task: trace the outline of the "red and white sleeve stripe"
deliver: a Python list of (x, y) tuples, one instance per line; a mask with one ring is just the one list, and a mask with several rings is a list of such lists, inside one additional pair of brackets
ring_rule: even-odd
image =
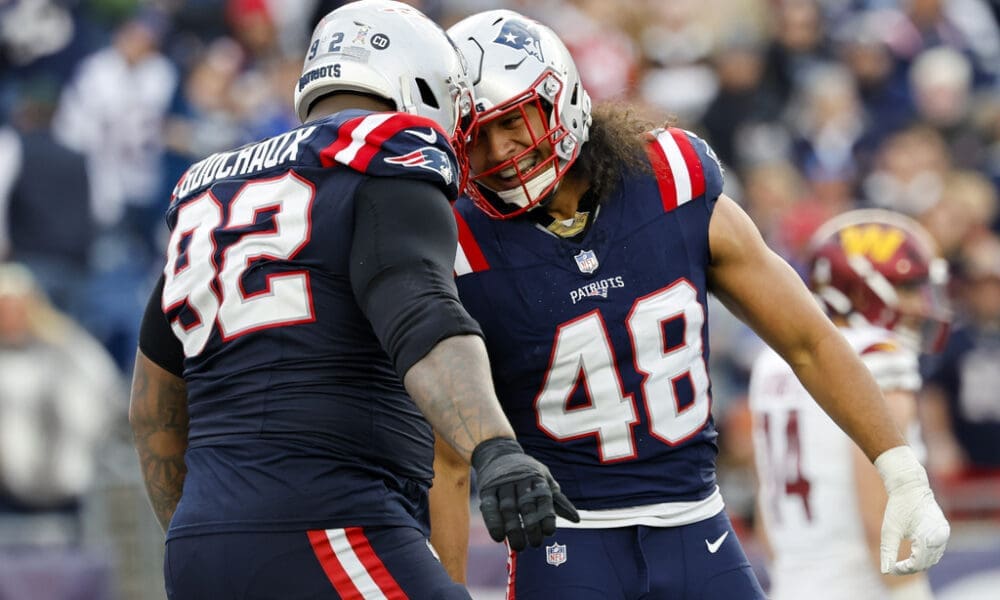
[(403, 130), (409, 128), (433, 128), (439, 135), (444, 135), (443, 131), (429, 119), (405, 113), (375, 113), (370, 115), (349, 120), (340, 127), (337, 139), (321, 151), (320, 156), (323, 166), (328, 167), (336, 163), (344, 164), (360, 172), (365, 172), (374, 156), (379, 152), (385, 142)]
[(647, 152), (655, 173), (659, 188), (664, 210), (669, 211), (705, 193), (705, 178), (700, 159), (687, 134), (682, 129), (670, 128), (655, 131), (656, 139), (647, 146)]
[(338, 163), (346, 165), (363, 172), (374, 153), (368, 152), (367, 160), (363, 160), (361, 156), (363, 151), (370, 145), (368, 139), (369, 135), (392, 118), (393, 113), (376, 113), (368, 116), (350, 120), (340, 127), (337, 139), (323, 150), (320, 155), (323, 166), (328, 167)]

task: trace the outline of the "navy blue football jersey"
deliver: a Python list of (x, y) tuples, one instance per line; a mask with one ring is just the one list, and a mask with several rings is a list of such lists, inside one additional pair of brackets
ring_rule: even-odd
[(594, 223), (579, 242), (555, 237), (529, 219), (492, 220), (462, 197), (455, 207), (459, 228), (459, 247), (455, 268), (461, 301), (483, 327), (499, 397), (526, 452), (548, 465), (561, 487), (579, 508), (592, 510), (703, 500), (714, 492), (717, 445), (711, 410), (711, 393), (707, 367), (709, 351), (706, 311), (706, 268), (709, 262), (708, 223), (722, 187), (722, 170), (706, 143), (682, 129), (659, 130), (648, 150), (653, 175), (630, 174), (601, 207)]
[(167, 215), (170, 232), (162, 307), (183, 346), (190, 421), (185, 490), (168, 532), (170, 537), (222, 531), (271, 531), (351, 526), (412, 525), (425, 529), (426, 493), (432, 477), (433, 432), (409, 396), (353, 295), (349, 274), (356, 190), (369, 176), (417, 179), (437, 184), (451, 200), (457, 195), (455, 155), (444, 132), (431, 120), (407, 114), (351, 110), (309, 123), (287, 133), (228, 152), (217, 153), (191, 166), (176, 186)]

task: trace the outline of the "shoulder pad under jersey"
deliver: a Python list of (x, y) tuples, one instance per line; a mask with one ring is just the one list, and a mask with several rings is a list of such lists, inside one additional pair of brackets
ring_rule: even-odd
[(702, 139), (690, 131), (672, 127), (657, 129), (649, 132), (651, 140), (647, 145), (647, 152), (657, 180), (665, 210), (671, 210), (687, 202), (701, 198), (713, 203), (722, 192), (724, 177), (722, 166), (711, 147)]
[(336, 128), (331, 142), (318, 150), (320, 162), (325, 168), (340, 163), (368, 176), (387, 177), (399, 177), (424, 180), (439, 186), (452, 201), (457, 197), (458, 173), (457, 161), (448, 136), (436, 122), (427, 118), (406, 113), (386, 112), (374, 113), (350, 110), (341, 112), (326, 120), (319, 122), (321, 126)]

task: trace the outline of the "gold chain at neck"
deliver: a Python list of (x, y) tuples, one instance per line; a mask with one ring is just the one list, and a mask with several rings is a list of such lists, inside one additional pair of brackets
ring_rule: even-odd
[(554, 219), (546, 226), (547, 230), (556, 235), (563, 238), (570, 238), (576, 236), (585, 229), (590, 215), (590, 211), (581, 212), (577, 211), (575, 214), (571, 223), (567, 225), (562, 220)]

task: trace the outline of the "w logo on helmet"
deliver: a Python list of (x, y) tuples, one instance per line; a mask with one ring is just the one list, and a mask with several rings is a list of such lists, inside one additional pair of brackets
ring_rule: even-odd
[(906, 240), (905, 232), (898, 228), (892, 228), (873, 223), (869, 223), (846, 227), (840, 231), (840, 240), (848, 256), (859, 255), (866, 256), (878, 263), (885, 263), (891, 259)]
[(516, 50), (523, 50), (529, 55), (544, 63), (544, 59), (540, 45), (540, 38), (537, 30), (526, 22), (512, 19), (506, 21), (494, 42), (508, 46)]

